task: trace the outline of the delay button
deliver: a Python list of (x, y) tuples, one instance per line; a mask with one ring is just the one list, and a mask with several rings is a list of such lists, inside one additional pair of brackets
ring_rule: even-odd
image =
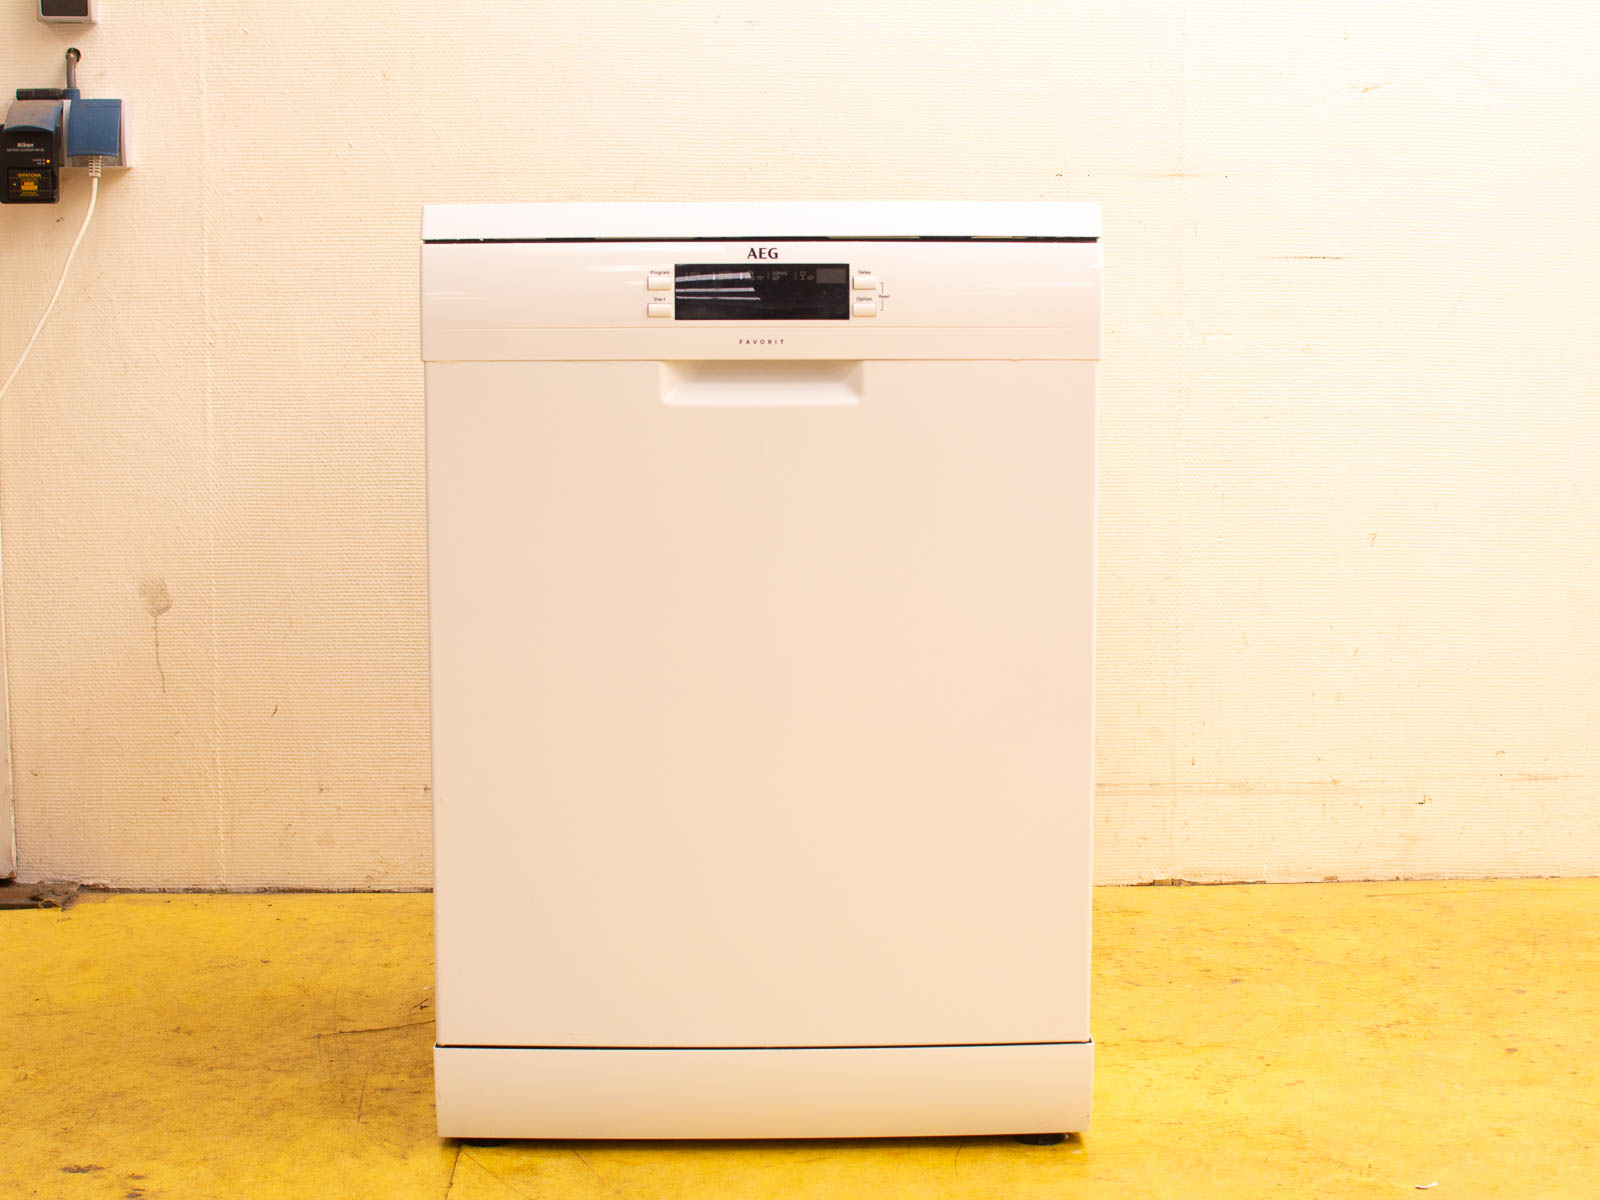
[(879, 287), (879, 282), (874, 274), (867, 272), (858, 272), (854, 275), (852, 287), (855, 291), (877, 291)]

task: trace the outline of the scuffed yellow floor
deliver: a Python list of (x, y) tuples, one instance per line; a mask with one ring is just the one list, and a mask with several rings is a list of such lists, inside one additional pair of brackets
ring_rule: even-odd
[(67, 911), (0, 912), (0, 1196), (149, 1200), (254, 1197), (657, 1198), (1118, 1197), (1593, 1197), (1600, 1193), (1600, 880), (1102, 889), (1097, 893), (1095, 1033), (1099, 1044), (1095, 1126), (1082, 1141), (1041, 1149), (1003, 1139), (774, 1143), (571, 1143), (458, 1146), (432, 1134), (430, 897), (419, 895), (89, 896)]

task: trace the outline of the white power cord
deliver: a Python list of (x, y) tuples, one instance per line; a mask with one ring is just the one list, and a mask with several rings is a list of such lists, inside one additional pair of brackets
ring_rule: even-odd
[(17, 363), (0, 388), (0, 401), (4, 398), (7, 391), (22, 369), (62, 291), (72, 264), (94, 214), (102, 165), (101, 156), (93, 156), (88, 163), (91, 183), (91, 191), (87, 210), (77, 235), (71, 246), (53, 295), (40, 318)]

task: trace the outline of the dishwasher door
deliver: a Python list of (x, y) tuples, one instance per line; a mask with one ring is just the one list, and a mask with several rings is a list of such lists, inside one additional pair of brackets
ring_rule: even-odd
[(766, 385), (741, 404), (738, 378), (678, 362), (428, 362), (428, 471), (440, 1046), (651, 1047), (829, 1047), (1088, 1041), (1094, 537), (1094, 362), (1083, 361), (884, 361), (763, 365)]

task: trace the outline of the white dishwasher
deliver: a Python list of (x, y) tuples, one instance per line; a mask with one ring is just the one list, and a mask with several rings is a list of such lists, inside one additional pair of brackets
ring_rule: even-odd
[(440, 1134), (472, 1138), (695, 1138), (1057, 1134), (1088, 1125), (1093, 1051), (1089, 1027), (1096, 390), (1102, 269), (1095, 204), (768, 204), (455, 204), (424, 209), (421, 314), (426, 397), (437, 978), (436, 1098)]

